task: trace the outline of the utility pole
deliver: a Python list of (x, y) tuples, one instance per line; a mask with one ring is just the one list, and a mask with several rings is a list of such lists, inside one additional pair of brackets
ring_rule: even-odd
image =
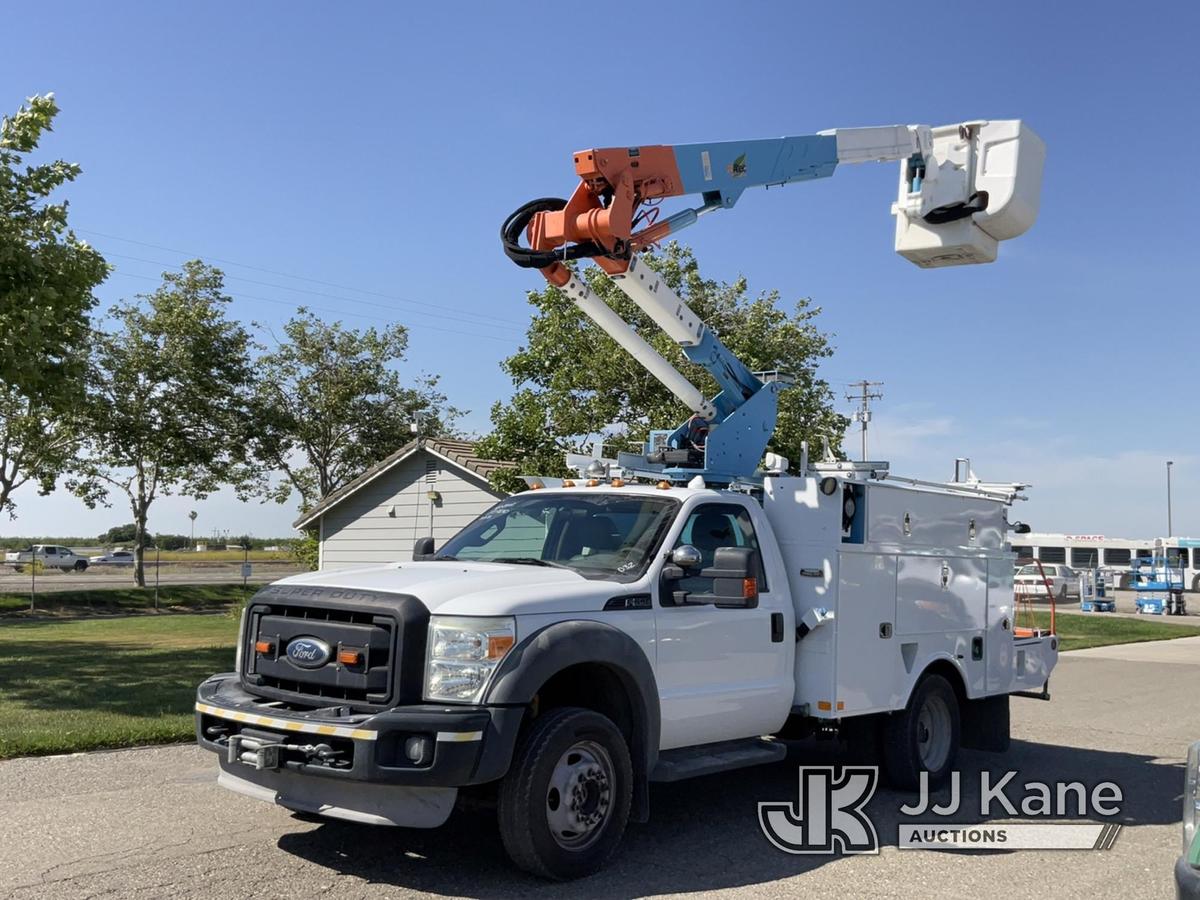
[(873, 382), (864, 380), (850, 385), (850, 387), (859, 389), (860, 393), (856, 394), (846, 394), (847, 401), (860, 401), (859, 409), (853, 411), (853, 421), (861, 422), (862, 458), (863, 462), (867, 460), (867, 438), (868, 424), (871, 418), (870, 401), (882, 399), (882, 393), (872, 391), (871, 388), (879, 388), (883, 386), (883, 382)]
[(1171, 473), (1173, 465), (1173, 461), (1168, 460), (1166, 463), (1167, 485), (1167, 518), (1168, 522), (1167, 537), (1169, 538), (1173, 535), (1172, 524), (1172, 508), (1171, 485)]

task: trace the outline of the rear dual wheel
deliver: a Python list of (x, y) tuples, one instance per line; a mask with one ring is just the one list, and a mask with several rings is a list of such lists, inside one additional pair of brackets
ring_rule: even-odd
[(929, 786), (936, 787), (948, 778), (957, 757), (961, 733), (960, 715), (956, 694), (948, 681), (940, 675), (928, 674), (917, 684), (906, 710), (887, 717), (883, 727), (883, 761), (890, 783), (896, 788), (910, 790), (918, 788), (921, 772), (929, 772)]

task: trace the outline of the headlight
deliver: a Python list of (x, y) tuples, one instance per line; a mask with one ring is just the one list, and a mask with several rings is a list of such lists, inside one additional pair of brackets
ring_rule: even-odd
[(513, 618), (451, 617), (433, 616), (429, 623), (424, 696), (429, 701), (478, 702), (497, 666), (515, 643), (515, 622)]
[(1200, 818), (1200, 741), (1192, 744), (1189, 749), (1187, 762), (1185, 786), (1183, 797), (1183, 855), (1191, 861), (1190, 850)]

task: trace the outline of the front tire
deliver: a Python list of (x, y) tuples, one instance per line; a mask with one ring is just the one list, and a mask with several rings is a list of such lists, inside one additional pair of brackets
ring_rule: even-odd
[(883, 730), (883, 759), (885, 771), (892, 786), (904, 790), (917, 789), (921, 771), (929, 772), (929, 786), (937, 787), (948, 778), (957, 756), (961, 733), (960, 716), (956, 694), (948, 681), (940, 675), (928, 674), (917, 684), (906, 710), (886, 718)]
[(551, 880), (570, 880), (598, 872), (616, 850), (627, 824), (632, 800), (633, 770), (626, 739), (609, 718), (591, 710), (568, 707), (550, 710), (534, 720), (518, 745), (508, 775), (501, 781), (497, 809), (502, 841), (512, 861), (523, 870)]
[(84, 572), (88, 567), (88, 562), (84, 560), (79, 560), (75, 562), (73, 567), (75, 572)]

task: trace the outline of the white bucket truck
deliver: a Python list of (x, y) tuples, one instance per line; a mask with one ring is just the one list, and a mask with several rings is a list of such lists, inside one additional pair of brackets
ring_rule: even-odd
[[(1023, 486), (979, 483), (970, 473), (941, 485), (890, 477), (885, 464), (800, 460), (797, 466), (764, 451), (775, 427), (775, 400), (786, 379), (749, 372), (637, 255), (629, 217), (646, 198), (694, 191), (697, 172), (708, 172), (704, 209), (729, 207), (746, 183), (775, 183), (829, 174), (838, 161), (901, 159), (901, 216), (923, 216), (921, 266), (978, 261), (962, 251), (992, 219), (991, 248), (1015, 229), (996, 227), (1011, 196), (1036, 212), (1036, 190), (991, 190), (1005, 199), (998, 209), (976, 185), (989, 170), (975, 150), (993, 133), (1031, 147), (1008, 146), (1003, 170), (1024, 184), (1040, 174), (1041, 144), (1021, 123), (972, 123), (935, 132), (954, 146), (942, 161), (924, 128), (863, 129), (776, 141), (577, 153), (583, 196), (523, 206), (504, 226), (506, 251), (523, 264), (537, 266), (696, 413), (674, 432), (653, 432), (645, 449), (579, 480), (532, 479), (534, 489), (501, 501), (440, 548), (419, 540), (412, 560), (370, 569), (319, 572), (286, 579), (258, 592), (243, 613), (235, 672), (213, 676), (198, 687), (196, 718), (199, 744), (219, 754), (221, 785), (301, 812), (361, 822), (428, 828), (445, 823), (460, 796), (483, 794), (495, 800), (503, 842), (519, 867), (560, 880), (595, 872), (616, 849), (628, 820), (650, 816), (650, 784), (782, 760), (787, 736), (841, 733), (877, 741), (887, 777), (904, 789), (948, 776), (960, 745), (1000, 751), (1008, 745), (1008, 695), (1045, 690), (1057, 656), (1057, 637), (1032, 628), (1016, 629), (1007, 509)], [(719, 381), (723, 393), (709, 400), (635, 334), (560, 260), (594, 255), (625, 292)], [(940, 263), (933, 251), (945, 226), (957, 251)], [(937, 171), (938, 206), (928, 210), (920, 192)], [(758, 170), (759, 160), (799, 160), (790, 170)], [(571, 229), (588, 222), (590, 248)], [(593, 195), (606, 195), (602, 208), (586, 206)], [(637, 202), (622, 208), (626, 188)]]

